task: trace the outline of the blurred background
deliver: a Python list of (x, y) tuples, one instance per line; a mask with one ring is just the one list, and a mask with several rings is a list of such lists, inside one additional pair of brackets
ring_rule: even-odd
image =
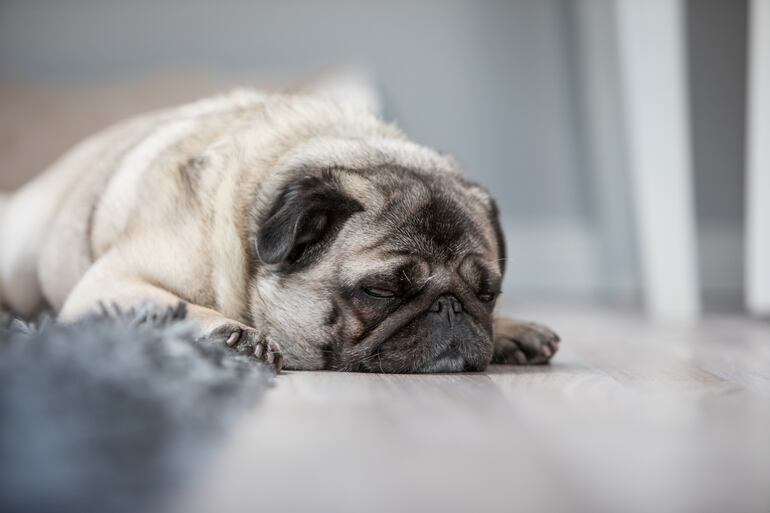
[[(236, 85), (283, 88), (342, 70), (372, 82), (380, 93), (383, 116), (404, 128), (416, 141), (456, 155), (470, 176), (492, 190), (501, 208), (510, 258), (504, 298), (512, 302), (533, 299), (621, 304), (667, 318), (692, 319), (704, 312), (747, 311), (746, 287), (765, 266), (744, 270), (745, 246), (747, 173), (750, 24), (751, 8), (745, 0), (410, 0), (244, 1), (156, 0), (1, 0), (0, 5), (0, 188), (10, 189), (23, 183), (80, 138), (126, 115), (195, 98)], [(754, 313), (768, 313), (767, 302), (747, 302)], [(759, 287), (767, 298), (770, 282)]]

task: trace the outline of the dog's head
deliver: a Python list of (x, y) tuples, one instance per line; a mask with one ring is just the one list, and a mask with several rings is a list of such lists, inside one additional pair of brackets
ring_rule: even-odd
[(386, 164), (360, 170), (335, 167), (296, 172), (279, 186), (270, 207), (253, 219), (253, 244), (257, 268), (251, 290), (254, 313), (269, 326), (283, 350), (287, 367), (386, 372), (443, 372), (481, 370), (489, 364), (493, 351), (492, 313), (500, 288), (504, 265), (504, 245), (495, 204), (481, 188), (456, 174)]

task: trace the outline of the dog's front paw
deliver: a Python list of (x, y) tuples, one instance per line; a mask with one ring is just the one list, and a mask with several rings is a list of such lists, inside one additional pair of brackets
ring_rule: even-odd
[(234, 323), (227, 323), (217, 328), (211, 333), (211, 337), (217, 341), (221, 341), (240, 354), (252, 356), (264, 362), (273, 366), (278, 373), (281, 369), (283, 364), (283, 358), (279, 346), (253, 328)]
[(517, 321), (506, 319), (497, 319), (495, 325), (495, 345), (492, 363), (527, 365), (547, 364), (559, 348), (560, 337), (549, 328), (538, 323)]

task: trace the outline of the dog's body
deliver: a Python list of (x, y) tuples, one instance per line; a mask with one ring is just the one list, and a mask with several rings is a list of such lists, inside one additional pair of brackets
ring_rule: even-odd
[[(84, 141), (34, 181), (0, 204), (0, 300), (22, 314), (31, 314), (46, 302), (68, 321), (106, 304), (129, 306), (148, 300), (163, 304), (184, 301), (205, 334), (215, 334), (230, 345), (280, 365), (283, 358), (289, 368), (402, 371), (482, 370), (495, 355), (497, 360), (520, 363), (547, 361), (557, 349), (558, 337), (543, 327), (528, 323), (500, 322), (493, 345), (492, 310), (502, 277), (504, 247), (493, 200), (481, 188), (463, 179), (450, 159), (408, 141), (398, 129), (361, 110), (306, 96), (267, 95), (252, 91), (240, 91), (129, 120)], [(420, 344), (437, 332), (439, 340)]]

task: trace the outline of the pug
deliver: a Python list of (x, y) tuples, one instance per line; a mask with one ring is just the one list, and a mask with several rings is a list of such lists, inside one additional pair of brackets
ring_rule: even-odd
[(40, 176), (0, 203), (0, 269), (2, 302), (20, 314), (30, 314), (47, 304), (64, 321), (74, 320), (107, 304), (127, 308), (147, 300), (160, 305), (186, 303), (189, 317), (198, 322), (201, 336), (281, 368), (401, 373), (481, 371), (491, 363), (546, 364), (559, 347), (559, 336), (540, 324), (500, 319), (493, 316), (505, 268), (505, 246), (496, 203), (484, 189), (462, 175), (453, 159), (410, 141), (398, 128), (357, 107), (310, 96), (272, 94), (243, 90), (127, 120), (83, 141)]

